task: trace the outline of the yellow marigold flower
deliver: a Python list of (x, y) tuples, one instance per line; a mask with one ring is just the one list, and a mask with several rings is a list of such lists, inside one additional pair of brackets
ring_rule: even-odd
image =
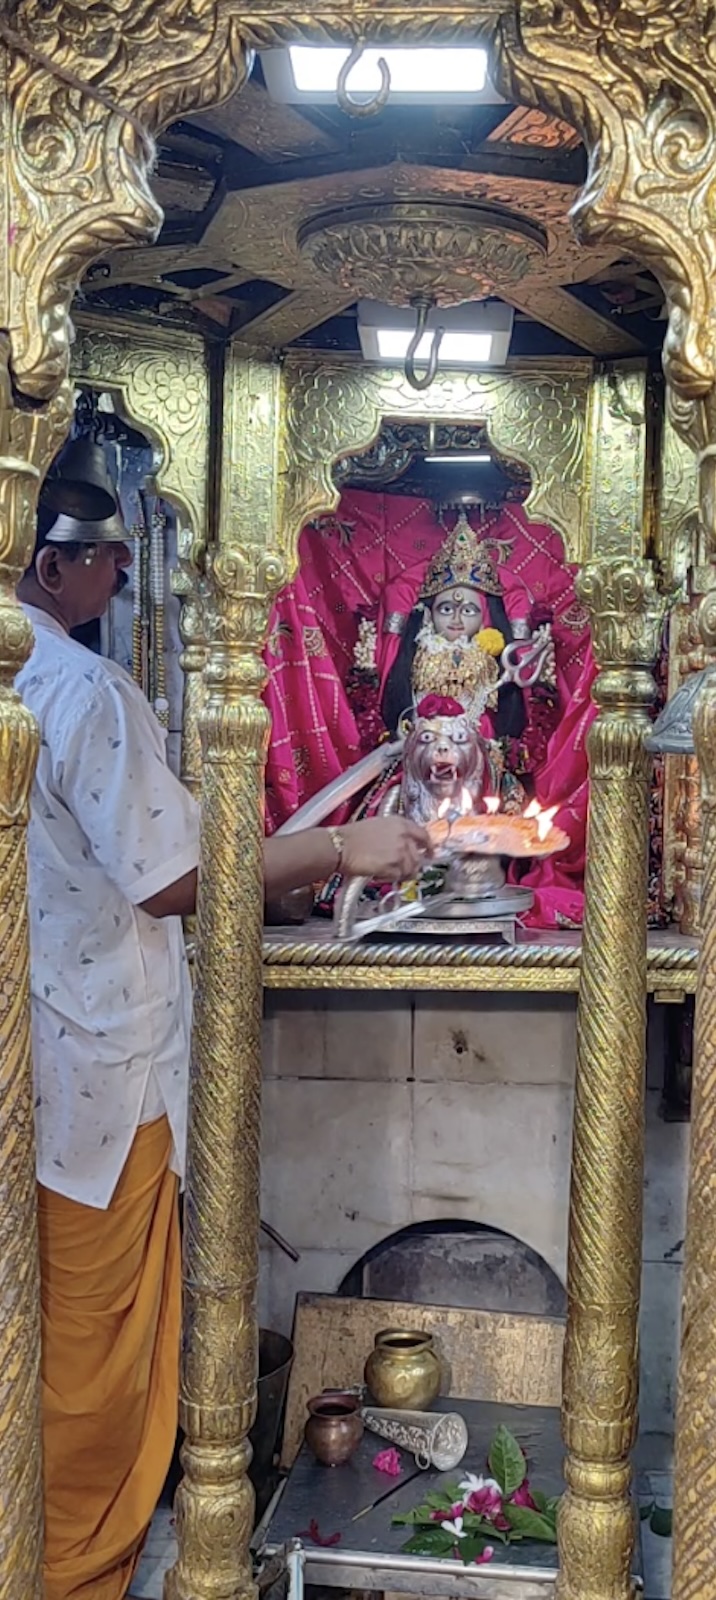
[(505, 638), (497, 628), (488, 627), (481, 630), (477, 635), (477, 643), (485, 653), (497, 657), (501, 655), (505, 647)]

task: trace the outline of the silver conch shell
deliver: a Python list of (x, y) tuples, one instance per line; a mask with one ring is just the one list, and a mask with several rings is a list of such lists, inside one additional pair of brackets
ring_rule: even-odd
[(425, 1413), (364, 1407), (362, 1413), (366, 1427), (372, 1432), (414, 1455), (418, 1467), (425, 1470), (432, 1466), (441, 1471), (450, 1471), (462, 1461), (468, 1446), (468, 1429), (464, 1418), (459, 1413)]

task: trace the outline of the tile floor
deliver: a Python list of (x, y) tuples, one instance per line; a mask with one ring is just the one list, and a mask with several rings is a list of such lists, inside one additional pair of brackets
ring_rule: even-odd
[[(641, 1523), (642, 1552), (644, 1571), (644, 1600), (670, 1600), (672, 1541), (653, 1534), (647, 1521)], [(671, 1471), (652, 1471), (639, 1473), (639, 1491), (641, 1504), (655, 1503), (669, 1509), (673, 1504), (673, 1481)]]
[(162, 1505), (157, 1510), (149, 1534), (142, 1559), (130, 1593), (130, 1600), (162, 1600), (164, 1575), (174, 1563), (176, 1556), (176, 1542), (174, 1530), (173, 1513), (171, 1507)]
[[(164, 1574), (173, 1565), (176, 1554), (176, 1544), (171, 1507), (161, 1506), (156, 1513), (142, 1561), (129, 1600), (162, 1600)], [(671, 1540), (654, 1535), (645, 1521), (641, 1527), (644, 1574), (644, 1600), (670, 1600)], [(639, 1475), (639, 1493), (642, 1504), (657, 1503), (666, 1507), (672, 1506), (672, 1475), (670, 1470), (645, 1470), (642, 1465)], [(646, 1440), (642, 1440), (639, 1455), (642, 1462), (646, 1459), (663, 1460), (666, 1451), (645, 1451)]]

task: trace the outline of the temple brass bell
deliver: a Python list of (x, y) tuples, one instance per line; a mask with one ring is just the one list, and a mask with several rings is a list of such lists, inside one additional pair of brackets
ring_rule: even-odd
[(43, 504), (53, 511), (85, 521), (105, 521), (114, 515), (117, 509), (117, 496), (110, 477), (104, 452), (100, 444), (87, 437), (80, 437), (70, 442), (61, 454), (46, 481), (42, 496)]

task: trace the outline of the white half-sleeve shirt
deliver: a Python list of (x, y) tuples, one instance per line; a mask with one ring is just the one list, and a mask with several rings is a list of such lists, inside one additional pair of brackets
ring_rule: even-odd
[(33, 607), (25, 607), (36, 636), (32, 655), (15, 682), (18, 692), (39, 723), (41, 744), (32, 794), (28, 846), (33, 1056), (38, 1181), (74, 1201), (105, 1210), (110, 1202), (140, 1124), (166, 1113), (175, 1143), (174, 1170), (182, 1174), (186, 1140), (191, 988), (179, 918), (152, 919), (140, 906), (199, 865), (199, 808), (166, 765), (166, 736), (143, 694), (121, 667), (73, 641), (58, 622)]

